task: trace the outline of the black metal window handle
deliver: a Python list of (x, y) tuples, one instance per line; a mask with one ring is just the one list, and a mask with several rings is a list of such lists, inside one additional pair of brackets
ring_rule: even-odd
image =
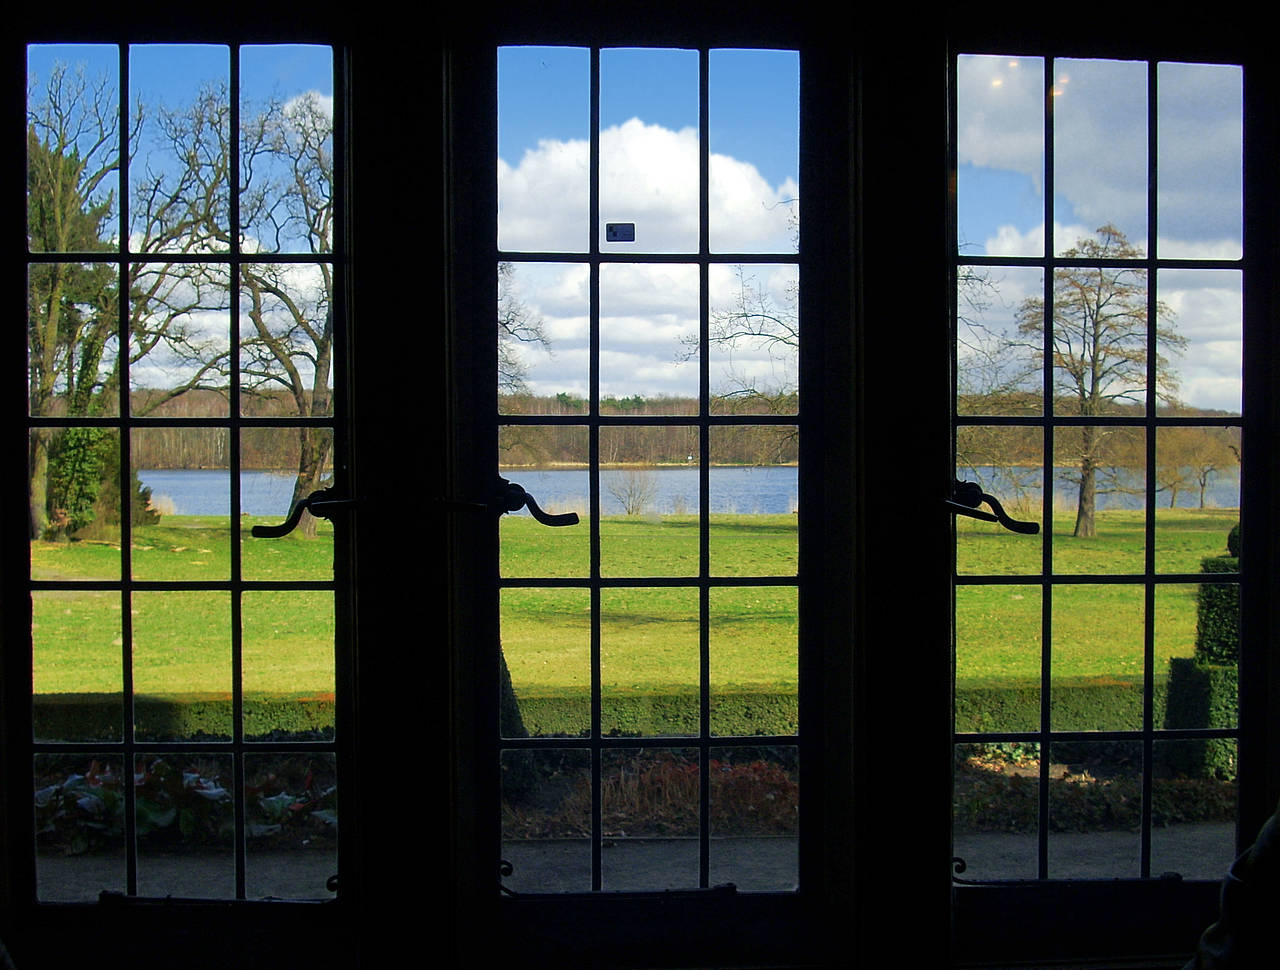
[(576, 512), (557, 514), (551, 514), (542, 510), (531, 495), (520, 485), (499, 477), (497, 494), (491, 506), (499, 515), (526, 507), (537, 521), (545, 525), (554, 527), (576, 525), (580, 521)]
[[(986, 521), (996, 522), (1013, 532), (1024, 534), (1038, 534), (1040, 527), (1039, 523), (1015, 520), (1009, 517), (998, 500), (994, 497), (984, 492), (979, 484), (974, 482), (964, 482), (957, 479), (953, 481), (952, 496), (946, 504), (954, 514), (960, 514)], [(987, 512), (977, 507), (986, 503), (993, 511)]]
[(277, 526), (260, 525), (252, 527), (251, 536), (259, 538), (280, 538), (292, 532), (300, 522), (303, 512), (306, 511), (317, 517), (332, 520), (333, 513), (339, 509), (354, 506), (357, 500), (349, 498), (333, 498), (333, 489), (327, 488), (313, 492), (305, 498), (298, 501), (294, 506), (285, 522)]

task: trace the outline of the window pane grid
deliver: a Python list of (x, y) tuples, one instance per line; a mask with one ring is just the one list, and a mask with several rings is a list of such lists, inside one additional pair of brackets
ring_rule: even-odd
[[(290, 755), (315, 755), (332, 760), (341, 747), (330, 727), (328, 739), (247, 737), (245, 691), (245, 593), (257, 590), (322, 592), (336, 598), (340, 586), (334, 581), (244, 580), (239, 525), (243, 508), (241, 482), (241, 430), (257, 427), (337, 429), (335, 416), (258, 417), (241, 414), (240, 327), (228, 324), (239, 319), (238, 287), (226, 283), (221, 317), (226, 342), (220, 364), (207, 365), (211, 374), (220, 369), (227, 379), (222, 391), (228, 403), (225, 416), (176, 417), (134, 413), (135, 387), (130, 375), (149, 364), (161, 338), (150, 344), (141, 326), (147, 318), (132, 319), (130, 300), (115, 299), (115, 330), (126, 337), (118, 363), (117, 416), (31, 414), (27, 426), (34, 430), (118, 429), (118, 469), (114, 484), (128, 507), (137, 485), (132, 429), (142, 428), (224, 429), (226, 440), (225, 499), (228, 523), (238, 523), (226, 533), (226, 579), (138, 578), (136, 550), (146, 547), (133, 512), (119, 515), (118, 553), (121, 579), (107, 582), (70, 575), (56, 579), (34, 578), (28, 583), (32, 592), (77, 597), (96, 591), (118, 593), (119, 661), (123, 732), (120, 742), (66, 741), (37, 736), (30, 743), (37, 764), (59, 765), (69, 755), (118, 755), (123, 780), (113, 780), (124, 808), (119, 817), (124, 851), (122, 882), (118, 885), (76, 885), (77, 873), (69, 869), (55, 875), (51, 890), (41, 875), (38, 899), (96, 898), (98, 888), (136, 895), (155, 895), (157, 883), (143, 838), (159, 825), (177, 827), (175, 818), (154, 806), (185, 798), (187, 803), (175, 812), (201, 814), (202, 807), (226, 821), (227, 811), (215, 806), (230, 802), (229, 881), (215, 888), (187, 890), (175, 885), (160, 893), (242, 899), (262, 895), (246, 885), (251, 839), (262, 834), (249, 823), (248, 806), (261, 795), (249, 788), (248, 762), (259, 755), (272, 755), (283, 772)], [(138, 719), (144, 714), (135, 676), (139, 660), (137, 615), (179, 596), (200, 596), (217, 601), (225, 630), (227, 724), (209, 740), (206, 725), (193, 735), (179, 727), (166, 728), (173, 738), (148, 737)], [(229, 120), (223, 152), (225, 196), (230, 216), (227, 245), (219, 251), (193, 253), (159, 250), (120, 228), (131, 225), (131, 205), (149, 173), (143, 160), (146, 146), (130, 110), (118, 111), (119, 164), (115, 192), (120, 210), (110, 219), (115, 246), (72, 257), (81, 264), (114, 268), (117, 280), (135, 281), (139, 272), (179, 273), (221, 266), (235, 280), (249, 267), (326, 265), (330, 278), (340, 272), (341, 250), (318, 253), (260, 253), (241, 250), (240, 197), (245, 185), (230, 186), (231, 173), (241, 176), (239, 149), (242, 57), (257, 56), (254, 48), (233, 44), (220, 47), (226, 58), (227, 84), (220, 95)], [(187, 649), (200, 620), (191, 615), (185, 625), (164, 633), (157, 626), (146, 634), (175, 656)], [(103, 84), (117, 84), (121, 93), (131, 92), (131, 61), (139, 46), (119, 44), (111, 72), (104, 73)], [(310, 48), (324, 53), (308, 55), (320, 66), (319, 86), (333, 89), (335, 66), (331, 48)], [(29, 266), (67, 262), (68, 253), (30, 252)], [(331, 180), (324, 183), (325, 196), (314, 204), (326, 206), (330, 225), (337, 214), (332, 204), (339, 187)], [(186, 764), (176, 790), (154, 773), (173, 770)], [(322, 881), (294, 892), (324, 898), (328, 896)], [(182, 842), (199, 827), (182, 816)], [(301, 124), (282, 107), (281, 124)], [(333, 115), (314, 121), (332, 131)], [(258, 734), (275, 714), (256, 720)], [(211, 550), (192, 548), (188, 556), (207, 556)], [(84, 110), (77, 101), (63, 108)], [(336, 685), (331, 678), (326, 689), (332, 692)], [(77, 775), (60, 786), (72, 786)], [(140, 83), (156, 83), (153, 76)]]
[[(1063, 165), (1055, 149), (1055, 107), (1065, 103), (1079, 109), (1070, 85), (1072, 72), (1107, 71), (1111, 62), (1062, 62), (1049, 58), (989, 58), (961, 55), (958, 101), (952, 101), (961, 144), (956, 159), (961, 168), (961, 195), (965, 194), (965, 165), (977, 172), (981, 163), (967, 162), (964, 127), (971, 109), (989, 96), (972, 78), (990, 79), (991, 91), (1019, 82), (1018, 69), (1043, 65), (1043, 177), (1042, 252), (1041, 256), (964, 254), (956, 257), (960, 323), (956, 373), (961, 375), (960, 388), (967, 388), (980, 352), (991, 353), (990, 360), (1017, 364), (1016, 353), (1027, 353), (1026, 384), (1039, 386), (1044, 415), (1028, 416), (1000, 413), (1001, 400), (988, 389), (986, 400), (969, 390), (962, 409), (953, 408), (952, 421), (957, 434), (957, 478), (984, 476), (983, 458), (968, 458), (966, 428), (1018, 429), (1025, 435), (1035, 434), (1044, 444), (1038, 485), (1031, 493), (1031, 505), (1042, 526), (1039, 567), (1015, 569), (1013, 576), (990, 572), (969, 552), (955, 563), (956, 611), (964, 611), (965, 625), (958, 634), (967, 653), (957, 657), (957, 719), (954, 738), (957, 749), (957, 822), (971, 807), (970, 778), (993, 779), (1003, 763), (1004, 777), (1029, 775), (1035, 782), (1034, 873), (1038, 879), (1062, 878), (1053, 846), (1064, 838), (1054, 803), (1067, 795), (1094, 794), (1127, 782), (1122, 773), (1095, 780), (1085, 768), (1083, 777), (1073, 779), (1070, 766), (1054, 764), (1054, 745), (1073, 745), (1072, 755), (1090, 754), (1104, 766), (1107, 747), (1132, 742), (1127, 750), (1142, 763), (1135, 769), (1130, 763), (1128, 777), (1136, 781), (1140, 812), (1135, 820), (1134, 870), (1108, 870), (1097, 875), (1152, 876), (1152, 825), (1163, 825), (1160, 788), (1165, 782), (1167, 741), (1191, 742), (1238, 737), (1234, 727), (1205, 722), (1204, 726), (1165, 723), (1166, 691), (1175, 691), (1174, 683), (1165, 684), (1164, 652), (1157, 649), (1157, 591), (1175, 591), (1192, 583), (1202, 588), (1227, 588), (1239, 582), (1238, 566), (1226, 572), (1192, 572), (1158, 556), (1173, 535), (1160, 530), (1157, 512), (1167, 490), (1177, 500), (1178, 490), (1187, 488), (1166, 471), (1171, 460), (1157, 449), (1165, 429), (1186, 429), (1185, 433), (1203, 437), (1217, 429), (1237, 436), (1243, 423), (1237, 413), (1170, 414), (1164, 404), (1169, 351), (1179, 345), (1163, 321), (1168, 312), (1157, 274), (1162, 270), (1195, 268), (1239, 272), (1239, 259), (1189, 258), (1181, 251), (1173, 259), (1160, 256), (1158, 164), (1160, 123), (1156, 61), (1145, 63), (1146, 188), (1142, 207), (1150, 242), (1143, 250), (1125, 251), (1124, 258), (1108, 258), (1105, 249), (1085, 240), (1068, 250), (1069, 185), (1080, 182), (1078, 173)], [(1053, 523), (1061, 501), (1072, 500), (1070, 487), (1055, 501), (1055, 486), (1066, 479), (1058, 470), (1072, 465), (1072, 453), (1059, 428), (1078, 435), (1126, 433), (1125, 428), (1139, 431), (1143, 438), (1132, 454), (1143, 478), (1136, 488), (1124, 479), (1123, 457), (1111, 472), (1123, 492), (1142, 499), (1131, 516), (1138, 516), (1136, 539), (1142, 547), (1133, 572), (1115, 572), (1104, 567), (1095, 574), (1072, 569), (1070, 563), (1081, 562), (1078, 544), (1086, 541), (1056, 532)], [(1114, 606), (1083, 606), (1091, 588), (1129, 597), (1143, 615), (1137, 629), (1139, 650), (1133, 657), (1140, 693), (1136, 722), (1127, 730), (1105, 729), (1072, 730), (1054, 722), (1059, 700), (1054, 696), (1055, 665), (1072, 663), (1089, 631), (1077, 631), (1071, 614), (1055, 609), (1055, 598), (1093, 610), (1092, 623), (1100, 627), (1118, 622)], [(1057, 331), (1071, 321), (1071, 306), (1062, 287), (1062, 281), (1109, 280), (1111, 299), (1124, 299), (1123, 278), (1140, 281), (1132, 296), (1144, 319), (1135, 333), (1142, 350), (1130, 352), (1140, 368), (1129, 379), (1137, 397), (1124, 384), (1113, 386), (1119, 400), (1141, 403), (1141, 415), (1069, 410), (1060, 381), (1071, 365), (1069, 338)], [(977, 715), (965, 693), (979, 699), (971, 703), (994, 703), (995, 695), (983, 702), (985, 687), (976, 681), (982, 650), (1002, 634), (983, 631), (983, 617), (1009, 614), (1010, 597), (1020, 599), (1025, 588), (1039, 589), (1038, 647), (1039, 669), (1035, 684), (1021, 688), (1037, 699), (1038, 730), (1000, 730), (1000, 715), (992, 707)], [(1041, 269), (1041, 292), (1023, 302), (1012, 323), (992, 325), (995, 316), (963, 289), (965, 282), (991, 287), (990, 303), (1000, 303), (1000, 275), (1016, 267)], [(1025, 878), (1029, 871), (1003, 871), (985, 860), (971, 879)], [(986, 809), (992, 812), (1002, 811), (1018, 788), (1011, 781)], [(961, 546), (985, 539), (974, 529), (958, 525), (957, 539)], [(1124, 235), (1110, 227), (1098, 231), (1104, 247), (1114, 239), (1124, 246)], [(987, 719), (982, 729), (973, 730), (974, 716)], [(1002, 341), (991, 338), (1000, 325), (1006, 327)], [(1029, 750), (1037, 753), (1021, 767), (1018, 762)], [(978, 845), (957, 835), (958, 852), (963, 844)], [(961, 244), (971, 243), (961, 226)], [(976, 311), (978, 326), (965, 318)], [(1124, 758), (1120, 748), (1113, 748), (1111, 756)]]

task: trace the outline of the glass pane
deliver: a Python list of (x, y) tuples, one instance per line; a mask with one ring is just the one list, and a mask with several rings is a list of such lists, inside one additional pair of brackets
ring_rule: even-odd
[(1038, 789), (1041, 766), (1039, 744), (1029, 742), (956, 744), (953, 796), (953, 851), (962, 862), (957, 864), (956, 874), (966, 880), (1035, 879), (1038, 871)]
[(1243, 307), (1242, 274), (1231, 271), (1185, 270), (1160, 270), (1157, 276), (1160, 305), (1166, 308), (1166, 333), (1159, 336), (1159, 351), (1166, 360), (1165, 367), (1170, 378), (1167, 399), (1161, 402), (1161, 413), (1180, 415), (1240, 415), (1242, 406), (1243, 336)]
[(1036, 731), (1040, 726), (1041, 629), (1042, 599), (1039, 586), (958, 586), (955, 591), (955, 728), (957, 732), (991, 732)]
[(735, 587), (710, 590), (708, 629), (710, 666), (711, 734), (721, 736), (788, 735), (798, 733), (798, 591), (793, 587)]
[(241, 431), (240, 514), (239, 537), (241, 548), (243, 578), (255, 580), (332, 580), (334, 524), (304, 511), (296, 529), (282, 538), (253, 538), (251, 531), (254, 525), (278, 525), (285, 521), (295, 503), (315, 491), (332, 486), (333, 431), (325, 428), (303, 427), (295, 428), (249, 428)]
[(1144, 622), (1143, 587), (1136, 585), (1057, 585), (1052, 592), (1051, 729), (1057, 731), (1138, 730), (1143, 727), (1143, 640)]
[(242, 251), (322, 253), (333, 250), (333, 76), (332, 49), (324, 46), (278, 45), (274, 46), (247, 46), (240, 48), (240, 124), (239, 211)]
[(609, 891), (648, 891), (695, 888), (699, 885), (698, 809), (700, 796), (699, 759), (697, 749), (613, 749), (602, 752), (601, 804), (602, 814), (602, 889)]
[(119, 237), (117, 204), (119, 147), (118, 48), (114, 45), (54, 45), (30, 45), (27, 49), (28, 93), (28, 246), (32, 252), (81, 252), (110, 251)]
[[(1009, 426), (963, 426), (956, 429), (956, 479), (978, 483), (984, 492), (996, 498), (1011, 518), (1021, 521), (1041, 522), (1043, 518), (1043, 432), (1040, 428)], [(958, 574), (980, 575), (1039, 574), (1043, 563), (1043, 538), (1014, 533), (999, 524), (957, 514), (955, 518), (956, 566)], [(984, 503), (979, 509), (991, 511)]]
[(333, 267), (327, 264), (245, 264), (241, 266), (240, 339), (241, 412), (246, 416), (281, 415), (304, 417), (327, 417), (333, 414), (334, 333), (332, 316)]
[(229, 755), (166, 753), (162, 755), (140, 755), (135, 766), (135, 822), (138, 840), (137, 861), (138, 895), (210, 898), (234, 898), (234, 796), (232, 759)]
[(699, 734), (699, 597), (697, 589), (681, 588), (639, 589), (602, 589), (601, 594), (600, 670), (601, 686), (601, 735), (633, 736)]
[[(648, 49), (604, 49), (600, 55), (600, 251), (639, 251), (659, 253), (698, 252), (699, 243), (699, 55), (697, 51)], [(634, 223), (634, 242), (608, 242), (608, 223)]]
[(41, 263), (28, 266), (28, 391), (29, 413), (33, 416), (113, 416), (119, 413), (118, 317), (116, 307), (119, 289), (117, 268), (107, 264)]
[(225, 45), (137, 45), (130, 47), (130, 130), (137, 133), (137, 152), (130, 167), (135, 186), (130, 199), (130, 248), (140, 253), (224, 251), (230, 248), (229, 196), (231, 189), (229, 154), (230, 131), (229, 50)]
[(792, 265), (755, 264), (748, 266), (711, 266), (710, 275), (709, 357), (711, 412), (718, 414), (794, 414), (798, 412), (799, 372), (799, 267)]
[(1243, 198), (1243, 70), (1237, 65), (1162, 63), (1157, 66), (1158, 104), (1157, 206), (1160, 231), (1158, 255), (1162, 258), (1239, 258), (1242, 254)]
[(957, 271), (957, 412), (961, 414), (1037, 415), (1043, 412), (1043, 275), (1038, 269), (961, 265)]
[(501, 752), (502, 794), (502, 857), (511, 867), (503, 876), (502, 885), (519, 893), (589, 892), (592, 888), (591, 791), (590, 751), (542, 748), (538, 750), (506, 750)]
[(578, 264), (525, 263), (503, 262), (498, 265), (498, 300), (497, 317), (499, 414), (586, 414), (589, 385), (589, 322), (588, 267)]
[(590, 591), (583, 589), (519, 588), (502, 590), (500, 602), (501, 652), (507, 676), (500, 685), (500, 729), (502, 737), (555, 736), (586, 736), (591, 727)]
[(1216, 739), (1208, 741), (1157, 741), (1154, 746), (1155, 773), (1152, 796), (1151, 871), (1153, 876), (1175, 871), (1185, 879), (1222, 880), (1236, 855), (1236, 823), (1238, 800), (1234, 769), (1237, 743), (1234, 739)]
[(41, 901), (76, 902), (96, 902), (101, 891), (124, 892), (126, 882), (125, 841), (124, 837), (125, 801), (123, 760), (118, 756), (104, 755), (58, 754), (34, 756), (34, 798), (37, 898)]
[(1228, 555), (1228, 536), (1240, 520), (1240, 428), (1178, 426), (1157, 429), (1156, 468), (1159, 506), (1155, 514), (1156, 571), (1190, 573), (1201, 571), (1203, 558)]
[(335, 653), (334, 593), (320, 590), (250, 590), (242, 593), (242, 645), (243, 727), (247, 740), (279, 738), (316, 740), (334, 737)]
[(1053, 571), (1058, 574), (1138, 573), (1145, 569), (1145, 430), (1131, 427), (1061, 426), (1054, 430), (1054, 463), (1056, 467), (1054, 497)]
[(1071, 742), (1051, 745), (1049, 816), (1048, 878), (1058, 879), (1135, 878), (1140, 875), (1140, 826), (1142, 807), (1141, 744), (1124, 742)]
[(600, 526), (601, 573), (609, 577), (661, 576), (695, 576), (699, 573), (698, 468), (697, 428), (690, 426), (630, 426), (600, 428), (599, 451), (602, 467), (600, 474), (601, 517)]
[(1057, 59), (1053, 62), (1054, 184), (1055, 251), (1063, 255), (1072, 245), (1076, 237), (1103, 226), (1116, 227), (1136, 241), (1147, 237), (1147, 63), (1100, 60)]
[(147, 740), (165, 740), (229, 738), (232, 732), (230, 594), (217, 591), (140, 591), (132, 594), (134, 700), (137, 738)]
[[(32, 525), (31, 562), (32, 577), (44, 579), (119, 579), (121, 574), (120, 517), (120, 456), (118, 431), (101, 427), (33, 428), (29, 436), (28, 471), (30, 521)], [(151, 516), (149, 494), (135, 484), (133, 498), (134, 522)]]
[(136, 416), (159, 417), (222, 417), (228, 413), (229, 327), (229, 277), (226, 267), (191, 263), (173, 264), (133, 263), (130, 268), (130, 410)]
[(958, 246), (961, 253), (1012, 256), (1038, 256), (1044, 253), (1044, 63), (1042, 58), (977, 55), (961, 55), (957, 65), (957, 163)]
[(498, 49), (498, 215), (497, 236), (499, 249), (506, 251), (585, 252), (588, 244), (588, 155), (590, 116), (590, 52), (585, 48), (503, 47)]
[(326, 880), (337, 873), (338, 816), (336, 762), (333, 754), (280, 754), (245, 755), (246, 833), (245, 898), (331, 899)]
[(794, 576), (798, 568), (798, 429), (793, 426), (765, 425), (734, 425), (711, 428), (709, 545), (710, 571), (717, 576)]
[(499, 566), (502, 577), (541, 578), (585, 577), (589, 571), (590, 532), (587, 520), (590, 502), (590, 476), (588, 470), (588, 437), (586, 428), (561, 425), (549, 426), (522, 425), (499, 427), (498, 475), (521, 485), (543, 511), (553, 514), (576, 512), (581, 519), (577, 526), (549, 527), (537, 522), (526, 508), (499, 518)]
[(228, 432), (223, 428), (135, 428), (131, 433), (132, 460), (141, 496), (149, 489), (149, 504), (141, 511), (135, 511), (132, 556), (132, 578), (143, 580), (226, 580), (230, 573), (230, 474), (228, 468)]
[(709, 53), (710, 243), (711, 252), (794, 252), (798, 251), (799, 137), (799, 55), (796, 51), (714, 50)]
[(711, 748), (709, 769), (710, 807), (709, 881), (712, 886), (732, 881), (740, 891), (790, 891), (798, 888), (799, 780), (798, 747), (781, 746), (758, 748)]
[(697, 414), (698, 374), (696, 359), (699, 311), (699, 274), (697, 266), (664, 264), (657, 265), (607, 264), (600, 267), (600, 409), (602, 414)]
[(121, 740), (123, 715), (122, 690), (122, 637), (120, 593), (111, 591), (86, 590), (82, 591), (32, 591), (33, 737), (41, 741), (80, 741)]

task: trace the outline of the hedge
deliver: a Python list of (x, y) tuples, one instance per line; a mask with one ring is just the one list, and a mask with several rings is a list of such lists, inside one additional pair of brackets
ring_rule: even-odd
[[(1234, 665), (1210, 665), (1191, 658), (1170, 658), (1171, 669), (1164, 727), (1168, 729), (1189, 728), (1235, 728), (1238, 723), (1238, 667)], [(1165, 764), (1177, 773), (1190, 777), (1214, 777), (1234, 779), (1236, 774), (1236, 744), (1232, 738), (1188, 740), (1161, 746), (1166, 752)]]
[[(232, 701), (229, 693), (188, 693), (168, 695), (135, 695), (134, 704), (136, 737), (141, 740), (229, 740), (232, 732)], [(64, 741), (121, 740), (124, 708), (121, 693), (58, 693), (33, 696), (33, 721), (36, 740)], [(333, 693), (245, 693), (243, 701), (243, 729), (247, 740), (299, 733), (325, 738), (333, 736), (335, 702)]]
[[(1216, 584), (1202, 583), (1199, 587), (1197, 598), (1196, 656), (1203, 664), (1238, 664), (1239, 650), (1239, 593), (1237, 584)], [(1239, 558), (1232, 556), (1218, 556), (1202, 559), (1201, 573), (1235, 573), (1239, 571)]]

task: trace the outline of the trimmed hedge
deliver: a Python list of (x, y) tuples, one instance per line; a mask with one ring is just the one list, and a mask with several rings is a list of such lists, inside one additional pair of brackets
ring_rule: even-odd
[[(602, 733), (612, 736), (698, 735), (699, 729), (698, 694), (690, 691), (666, 692), (656, 690), (606, 694), (601, 701)], [(798, 699), (794, 689), (740, 689), (732, 693), (712, 693), (710, 716), (712, 734), (728, 736), (750, 736), (798, 733)], [(589, 695), (584, 691), (519, 695), (520, 715), (525, 729), (533, 736), (584, 736), (589, 729), (590, 715)]]
[[(168, 695), (137, 695), (134, 700), (136, 737), (148, 740), (198, 739), (207, 740), (229, 740), (232, 732), (232, 701), (229, 693), (189, 693)], [(122, 737), (123, 701), (120, 693), (39, 694), (33, 697), (34, 734), (37, 739), (61, 741), (118, 740)], [(328, 738), (333, 735), (335, 702), (333, 693), (245, 693), (243, 702), (244, 732), (247, 739), (299, 732)]]
[[(1119, 679), (1112, 677), (1075, 679), (1052, 686), (1052, 729), (1056, 731), (1133, 730), (1142, 727), (1143, 691), (1141, 679)], [(983, 733), (1013, 731), (1038, 731), (1040, 726), (1040, 688), (1038, 684), (1009, 685), (1005, 684), (967, 685), (957, 684), (955, 695), (955, 728), (957, 732)], [(1158, 712), (1164, 709), (1167, 681), (1158, 676), (1153, 684), (1154, 708)]]
[[(1230, 728), (1238, 725), (1238, 668), (1234, 665), (1208, 665), (1191, 658), (1170, 658), (1171, 669), (1164, 727), (1168, 729), (1191, 728)], [(1190, 777), (1211, 777), (1234, 779), (1236, 775), (1236, 745), (1232, 739), (1182, 740), (1161, 746), (1165, 754), (1164, 763), (1176, 773)]]
[[(1239, 592), (1237, 584), (1216, 584), (1202, 583), (1199, 587), (1197, 598), (1196, 657), (1200, 662), (1215, 665), (1236, 665), (1239, 657)], [(1239, 571), (1239, 559), (1234, 556), (1218, 556), (1202, 559), (1201, 573), (1235, 573)]]

